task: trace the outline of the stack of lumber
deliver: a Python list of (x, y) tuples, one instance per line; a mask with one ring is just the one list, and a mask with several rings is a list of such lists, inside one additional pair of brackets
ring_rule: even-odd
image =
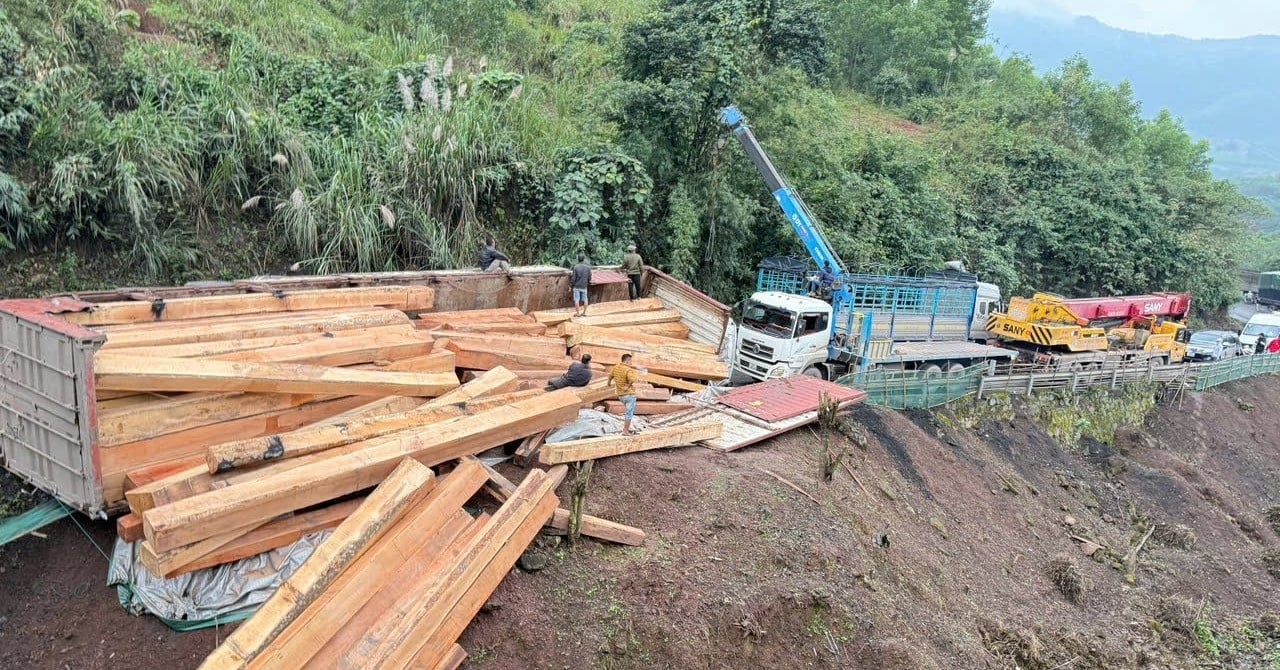
[[(645, 416), (668, 414), (684, 411), (693, 407), (690, 403), (674, 398), (670, 388), (658, 388), (648, 382), (636, 384), (637, 398), (635, 414)], [(622, 403), (615, 399), (606, 399), (603, 406), (608, 413), (621, 415), (625, 413), (625, 409)]]
[[(589, 353), (597, 363), (612, 365), (619, 362), (623, 353), (633, 354), (633, 365), (645, 368), (651, 372), (676, 378), (712, 381), (725, 379), (729, 376), (728, 364), (718, 359), (716, 346), (692, 342), (688, 340), (641, 332), (629, 325), (603, 327), (591, 324), (594, 317), (584, 317), (559, 324), (558, 330), (565, 339), (571, 355), (577, 357)], [(619, 314), (601, 318), (617, 318), (631, 315)], [(648, 314), (659, 314), (669, 310), (654, 310)]]
[(428, 468), (406, 459), (334, 532), (261, 608), (205, 659), (203, 669), (338, 667), (363, 668), (456, 668), (467, 657), (456, 640), (557, 507), (554, 491), (565, 475), (565, 467), (531, 471), (522, 484), (506, 493), (504, 503), (492, 514), (469, 515), (462, 507), (490, 478), (479, 461), (463, 460), (449, 474), (436, 478)]
[(62, 314), (64, 319), (104, 333), (105, 342), (94, 358), (98, 457), (105, 502), (109, 509), (121, 508), (128, 488), (202, 463), (209, 445), (280, 433), (320, 422), (385, 397), (403, 397), (414, 405), (458, 387), (452, 351), (437, 350), (431, 338), (414, 329), (409, 314), (432, 308), (434, 297), (432, 288), (400, 286), (262, 293), (97, 304), (90, 311)]

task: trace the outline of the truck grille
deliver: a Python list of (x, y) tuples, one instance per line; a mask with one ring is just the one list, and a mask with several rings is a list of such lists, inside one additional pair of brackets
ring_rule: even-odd
[(764, 358), (768, 360), (773, 360), (774, 350), (770, 347), (748, 340), (744, 340), (740, 347), (741, 352), (755, 357)]

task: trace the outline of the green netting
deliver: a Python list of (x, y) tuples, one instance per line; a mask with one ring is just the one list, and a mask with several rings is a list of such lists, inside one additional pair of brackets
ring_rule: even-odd
[(1200, 366), (1196, 371), (1196, 382), (1195, 389), (1199, 391), (1205, 390), (1225, 383), (1259, 375), (1280, 373), (1280, 355), (1274, 354), (1264, 354), (1239, 357)]
[(0, 546), (71, 514), (71, 509), (63, 505), (56, 499), (51, 499), (21, 514), (0, 521)]
[(837, 380), (839, 384), (858, 388), (868, 393), (866, 403), (897, 409), (923, 409), (936, 407), (977, 392), (986, 367), (980, 365), (970, 367), (956, 373), (928, 373), (921, 371), (891, 371), (877, 370), (847, 375)]

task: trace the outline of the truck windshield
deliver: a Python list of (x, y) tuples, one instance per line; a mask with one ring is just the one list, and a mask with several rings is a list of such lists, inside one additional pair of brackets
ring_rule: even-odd
[(789, 338), (793, 336), (795, 321), (795, 315), (790, 312), (766, 306), (762, 304), (748, 301), (743, 307), (743, 325), (762, 333), (776, 337)]
[(1266, 325), (1255, 323), (1251, 323), (1246, 326), (1241, 335), (1253, 336), (1264, 335), (1267, 339), (1271, 339), (1280, 336), (1280, 326), (1272, 325)]

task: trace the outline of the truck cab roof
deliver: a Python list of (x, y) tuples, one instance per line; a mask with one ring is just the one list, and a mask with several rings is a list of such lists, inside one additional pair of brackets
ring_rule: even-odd
[(787, 310), (798, 313), (830, 312), (832, 308), (830, 304), (820, 299), (794, 295), (778, 291), (768, 291), (766, 292), (759, 292), (752, 295), (752, 300), (768, 306)]

